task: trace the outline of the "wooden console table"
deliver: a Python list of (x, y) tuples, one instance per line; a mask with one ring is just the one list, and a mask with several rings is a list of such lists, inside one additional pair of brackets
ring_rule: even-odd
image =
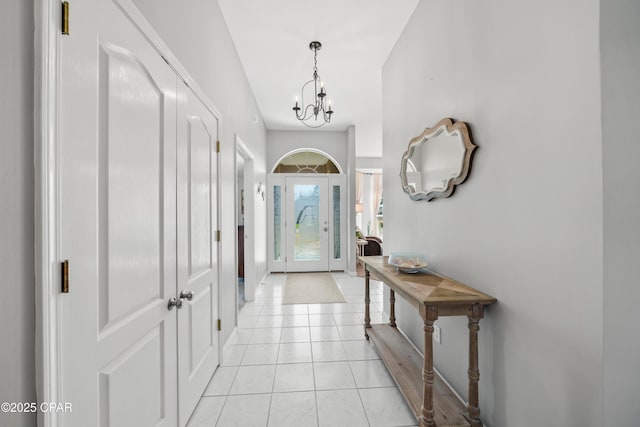
[[(387, 263), (388, 256), (363, 256), (359, 258), (365, 268), (365, 336), (373, 342), (382, 360), (395, 380), (417, 419), (421, 427), (467, 426), (481, 427), (478, 393), (479, 372), (478, 363), (478, 338), (479, 322), (483, 315), (485, 306), (495, 303), (496, 299), (461, 283), (428, 270), (415, 274), (401, 273)], [(433, 347), (432, 343), (433, 323), (440, 316), (467, 316), (469, 331), (468, 405), (464, 407), (441, 380), (434, 375), (433, 366)], [(395, 315), (395, 293), (399, 294), (418, 310), (424, 322), (424, 359), (419, 354), (396, 328)], [(389, 324), (370, 325), (370, 276), (371, 272), (390, 288), (390, 313)]]

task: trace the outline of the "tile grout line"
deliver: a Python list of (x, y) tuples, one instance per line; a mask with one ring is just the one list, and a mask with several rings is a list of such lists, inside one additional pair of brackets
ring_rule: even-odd
[[(353, 379), (356, 391), (357, 394), (360, 401), (363, 412), (368, 425), (371, 426), (371, 422), (369, 420), (366, 409), (362, 400), (362, 397), (359, 390), (360, 390), (359, 386), (354, 375), (352, 365), (350, 360), (348, 360), (347, 363)], [(345, 349), (345, 353), (346, 355), (346, 351)]]
[[(224, 395), (224, 401), (222, 406), (218, 414), (217, 415), (214, 425), (215, 426), (217, 426), (227, 402), (229, 396), (228, 393), (225, 397)], [(198, 403), (199, 406), (201, 400)], [(188, 427), (189, 423), (189, 421), (187, 424)]]
[[(311, 316), (309, 304), (305, 304), (306, 323), (304, 327), (308, 335), (308, 341), (293, 341), (286, 344), (308, 343), (311, 354), (311, 364), (314, 396), (316, 408), (316, 426), (320, 424), (318, 397), (317, 381), (315, 369), (315, 365), (321, 363), (346, 363), (354, 381), (354, 388), (342, 389), (341, 388), (324, 390), (325, 391), (356, 390), (358, 394), (368, 424), (371, 425), (369, 417), (364, 409), (364, 404), (357, 385), (351, 364), (352, 360), (346, 355), (345, 341), (357, 342), (362, 340), (346, 339), (340, 328), (353, 326), (357, 325), (340, 325), (336, 323), (344, 323), (344, 317), (348, 315), (360, 317), (361, 313), (357, 311), (351, 312), (333, 311), (337, 308), (333, 306), (331, 311), (327, 313), (322, 312), (313, 314), (322, 315), (329, 315), (334, 323), (330, 325), (316, 325), (321, 327), (325, 326), (337, 328), (338, 340), (328, 340), (314, 341), (311, 336)], [(283, 316), (283, 322), (280, 327), (280, 332), (278, 336), (278, 349), (275, 363), (271, 364), (267, 363), (252, 365), (243, 365), (252, 341), (259, 325), (255, 324), (246, 329), (250, 330), (248, 343), (243, 345), (245, 350), (237, 363), (236, 370), (227, 394), (223, 396), (225, 400), (215, 422), (217, 425), (228, 402), (231, 389), (237, 378), (240, 368), (247, 366), (274, 366), (274, 374), (269, 395), (269, 407), (267, 413), (266, 425), (268, 425), (275, 393), (298, 393), (311, 391), (304, 390), (275, 392), (275, 384), (279, 365), (278, 361), (281, 354), (282, 340), (285, 328), (303, 328), (295, 325), (284, 326), (284, 316), (298, 316), (300, 313), (293, 312), (286, 314), (286, 306), (272, 304), (270, 310), (272, 311), (271, 316)], [(346, 359), (342, 360), (334, 360), (316, 361), (313, 352), (314, 343), (318, 345), (323, 342), (341, 342), (340, 347), (344, 352)], [(260, 298), (269, 299), (272, 303), (283, 296), (274, 294), (274, 288), (267, 293), (263, 293)], [(263, 313), (267, 305), (263, 304), (255, 317), (270, 316)], [(296, 361), (287, 363), (281, 365), (302, 364), (307, 364), (307, 361)], [(341, 283), (335, 279), (344, 295), (345, 289)], [(249, 393), (247, 394), (240, 394), (237, 396), (260, 394), (264, 393)], [(341, 322), (336, 322), (336, 315), (342, 318)], [(371, 388), (388, 388), (386, 387), (367, 387)], [(269, 343), (253, 343), (256, 345)], [(281, 307), (279, 310), (272, 307)], [(273, 287), (272, 283), (268, 284)]]

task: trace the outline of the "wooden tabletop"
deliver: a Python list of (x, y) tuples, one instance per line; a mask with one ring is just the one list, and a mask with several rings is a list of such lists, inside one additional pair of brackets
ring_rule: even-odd
[(361, 256), (357, 258), (364, 264), (365, 268), (380, 279), (415, 306), (424, 305), (436, 305), (440, 306), (455, 305), (469, 305), (476, 304), (487, 305), (495, 303), (496, 299), (471, 287), (427, 269), (414, 274), (398, 271), (396, 267), (388, 264), (388, 256)]

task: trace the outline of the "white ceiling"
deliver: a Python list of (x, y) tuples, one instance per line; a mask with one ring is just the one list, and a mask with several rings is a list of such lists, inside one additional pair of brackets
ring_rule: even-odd
[(317, 40), (323, 44), (318, 54), (318, 71), (324, 83), (334, 111), (331, 123), (324, 126), (319, 130), (343, 131), (350, 125), (356, 125), (356, 155), (360, 157), (378, 157), (382, 155), (382, 104), (381, 69), (419, 0), (218, 0), (219, 4), (260, 109), (268, 129), (310, 130), (296, 120), (292, 107), (304, 83), (312, 78), (313, 53), (308, 47), (310, 41)]

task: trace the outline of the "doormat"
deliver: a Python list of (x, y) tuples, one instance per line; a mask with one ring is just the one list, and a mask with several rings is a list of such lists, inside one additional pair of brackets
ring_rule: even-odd
[(330, 273), (288, 273), (286, 280), (283, 299), (283, 304), (306, 304), (329, 303), (342, 303), (346, 302), (334, 279)]

